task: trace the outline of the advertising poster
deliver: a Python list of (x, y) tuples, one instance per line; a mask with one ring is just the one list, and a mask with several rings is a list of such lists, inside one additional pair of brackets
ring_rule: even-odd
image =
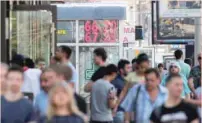
[(201, 0), (161, 0), (159, 1), (160, 5), (159, 7), (160, 11), (160, 16), (163, 17), (200, 17), (201, 15), (201, 14), (200, 10), (202, 5), (200, 4), (202, 3)]

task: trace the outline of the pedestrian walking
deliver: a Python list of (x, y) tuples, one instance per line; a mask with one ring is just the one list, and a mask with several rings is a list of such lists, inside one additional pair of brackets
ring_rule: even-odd
[(184, 63), (183, 58), (183, 54), (182, 50), (179, 49), (175, 51), (174, 54), (176, 61), (177, 62), (179, 63), (181, 70), (181, 72), (188, 80), (190, 72), (191, 68), (188, 64)]
[(150, 115), (154, 108), (159, 106), (163, 104), (167, 98), (168, 94), (167, 89), (160, 85), (160, 76), (157, 70), (152, 68), (149, 69), (145, 71), (145, 84), (138, 84), (132, 87), (129, 91), (127, 95), (121, 105), (121, 107), (125, 109), (126, 114), (124, 123), (130, 123), (131, 119), (130, 115), (127, 114), (129, 113), (134, 112), (134, 123), (149, 123), (149, 121)]
[(116, 78), (118, 70), (116, 66), (112, 64), (111, 64), (106, 67), (106, 73), (104, 77), (98, 80), (93, 84), (91, 94), (91, 123), (113, 123), (112, 109), (115, 108), (117, 99), (115, 87), (111, 84), (112, 80), (113, 80)]
[(189, 79), (188, 83), (189, 81), (189, 86), (193, 94), (194, 94), (193, 97), (197, 97), (197, 93), (196, 95), (195, 90), (196, 89), (201, 86), (201, 66), (202, 68), (201, 63), (202, 65), (201, 61), (202, 63), (201, 57), (202, 59), (202, 53), (199, 53), (198, 56), (198, 62), (199, 64), (192, 68), (191, 72), (190, 73)]
[(183, 90), (183, 81), (180, 75), (178, 74), (173, 74), (169, 76), (168, 77), (166, 81), (166, 86), (169, 92), (168, 97), (168, 98), (165, 103), (161, 106), (155, 109), (152, 113), (150, 119), (152, 123), (199, 123), (199, 116), (196, 107), (190, 104), (185, 102), (181, 97), (181, 94)]
[[(131, 70), (131, 66), (129, 61), (124, 59), (121, 59), (118, 63), (118, 74), (116, 78), (111, 82), (113, 84), (117, 91), (117, 95), (115, 96), (119, 97), (125, 85), (125, 81), (124, 79), (128, 74)], [(114, 116), (115, 114), (114, 119), (114, 123), (123, 123), (124, 121), (124, 109), (122, 108), (118, 105), (113, 109)]]
[(23, 71), (21, 67), (17, 66), (13, 66), (9, 68), (6, 80), (7, 89), (3, 96), (1, 96), (1, 123), (31, 123), (36, 121), (35, 116), (36, 116), (32, 105), (31, 102), (24, 98), (24, 97), (21, 91), (20, 92), (23, 82)]
[(72, 88), (73, 86), (76, 90), (76, 88), (78, 81), (78, 73), (77, 73), (75, 68), (71, 62), (70, 60), (72, 52), (73, 51), (69, 48), (71, 47), (66, 46), (62, 45), (64, 46), (59, 46), (56, 52), (56, 56), (60, 61), (60, 63), (66, 65), (71, 68), (72, 74), (71, 81), (70, 79), (69, 84), (72, 84)]
[(47, 119), (45, 123), (84, 123), (84, 116), (79, 110), (76, 105), (74, 98), (74, 93), (72, 88), (68, 85), (64, 86), (64, 84), (62, 83), (57, 83), (51, 90), (49, 94), (49, 101), (48, 112)]
[(105, 66), (106, 64), (107, 54), (104, 48), (98, 48), (94, 50), (94, 62), (97, 68), (97, 69), (93, 75), (92, 74), (91, 81), (86, 84), (84, 90), (86, 92), (91, 92), (92, 87), (93, 83), (99, 79), (103, 78), (105, 75), (106, 71)]
[(181, 69), (179, 63), (177, 62), (172, 62), (169, 67), (169, 71), (168, 74), (164, 75), (164, 77), (162, 79), (161, 84), (166, 87), (166, 82), (168, 81), (166, 81), (169, 75), (175, 74), (179, 74), (181, 77), (183, 81), (183, 86), (182, 97), (185, 98), (190, 98), (191, 91), (188, 85), (188, 81), (186, 77), (181, 73), (180, 74)]

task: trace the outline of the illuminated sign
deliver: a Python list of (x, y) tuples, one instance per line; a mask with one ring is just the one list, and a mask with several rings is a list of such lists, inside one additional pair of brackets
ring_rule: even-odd
[(59, 35), (63, 35), (67, 34), (67, 31), (65, 30), (57, 30), (57, 34)]
[(114, 42), (118, 41), (118, 21), (114, 20), (89, 20), (84, 22), (84, 40), (86, 43), (97, 42)]

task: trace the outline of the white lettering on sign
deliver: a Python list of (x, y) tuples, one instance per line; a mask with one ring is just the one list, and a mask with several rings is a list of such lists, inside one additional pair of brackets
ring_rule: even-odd
[(124, 33), (135, 33), (135, 27), (124, 27)]

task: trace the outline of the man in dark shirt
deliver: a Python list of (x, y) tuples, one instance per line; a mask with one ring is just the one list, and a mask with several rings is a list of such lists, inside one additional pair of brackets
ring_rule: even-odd
[(189, 82), (189, 86), (194, 95), (195, 96), (196, 96), (195, 91), (195, 89), (201, 86), (201, 65), (202, 59), (201, 61), (202, 56), (201, 52), (199, 55), (198, 53), (198, 59), (199, 65), (196, 66), (192, 68), (190, 74), (188, 84)]
[(95, 65), (97, 65), (99, 67), (96, 72), (95, 72), (91, 78), (91, 81), (87, 83), (87, 85), (85, 87), (84, 91), (87, 92), (91, 92), (92, 87), (93, 83), (99, 79), (104, 77), (105, 75), (106, 70), (105, 69), (105, 63), (107, 58), (107, 54), (104, 48), (98, 48), (94, 50), (94, 61)]
[(31, 102), (24, 98), (23, 95), (20, 90), (23, 83), (23, 71), (20, 67), (16, 66), (12, 66), (14, 67), (9, 68), (6, 80), (7, 89), (4, 95), (4, 96), (1, 97), (1, 123), (30, 123), (35, 121), (36, 119), (34, 110), (32, 106)]
[[(117, 96), (118, 98), (125, 85), (124, 77), (128, 75), (127, 74), (131, 71), (131, 66), (129, 61), (127, 60), (121, 59), (118, 63), (118, 70), (119, 72), (117, 76), (112, 82), (112, 83), (116, 89), (117, 91)], [(121, 108), (118, 104), (115, 109), (114, 107), (114, 111), (113, 113), (115, 114), (114, 119), (114, 123), (123, 123), (124, 121), (124, 112), (123, 108)]]
[(166, 84), (168, 91), (169, 91), (168, 98), (165, 103), (161, 106), (155, 109), (154, 110), (151, 115), (150, 119), (151, 123), (198, 123), (199, 121), (199, 116), (197, 110), (197, 108), (186, 102), (181, 98), (181, 94), (183, 89), (183, 81), (180, 75), (176, 74), (168, 76)]

